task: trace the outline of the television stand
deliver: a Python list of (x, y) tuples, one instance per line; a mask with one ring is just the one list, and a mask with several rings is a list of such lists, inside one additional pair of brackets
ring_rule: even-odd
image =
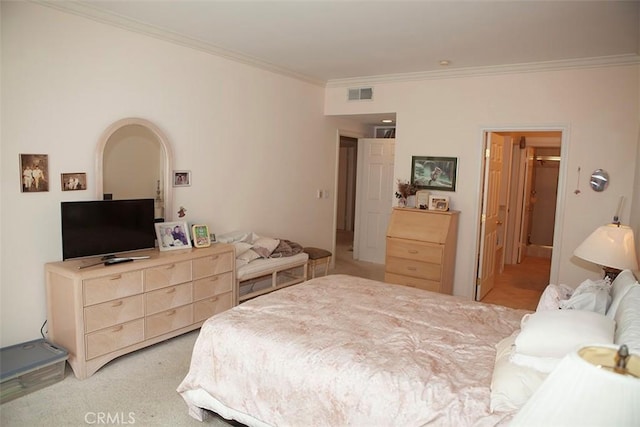
[(120, 263), (108, 267), (101, 265), (86, 269), (77, 269), (84, 260), (70, 260), (45, 264), (49, 340), (70, 352), (68, 361), (78, 379), (87, 378), (108, 362), (123, 355), (198, 328), (207, 319), (215, 314), (231, 308), (235, 303), (235, 261), (234, 246), (227, 244), (216, 244), (206, 248), (160, 252), (156, 249), (135, 254), (149, 257), (136, 262)]

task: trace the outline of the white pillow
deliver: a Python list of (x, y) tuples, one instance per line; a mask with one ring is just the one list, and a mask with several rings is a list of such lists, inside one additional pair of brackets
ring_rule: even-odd
[(607, 312), (607, 317), (615, 318), (616, 312), (622, 298), (630, 288), (633, 285), (638, 283), (631, 270), (626, 269), (619, 273), (612, 283), (611, 290), (612, 301)]
[(516, 352), (524, 355), (551, 358), (561, 358), (581, 345), (594, 343), (607, 344), (613, 344), (615, 322), (601, 314), (589, 311), (577, 310), (549, 310), (524, 315), (521, 322), (521, 331), (515, 340)]
[(264, 258), (268, 258), (278, 246), (281, 240), (265, 237), (260, 237), (253, 243), (252, 250), (259, 254), (260, 257)]
[(563, 284), (558, 285), (554, 284), (549, 284), (542, 293), (536, 311), (551, 310), (559, 309), (561, 301), (569, 299), (573, 292), (572, 288)]
[(244, 242), (251, 243), (253, 238), (254, 238), (255, 234), (251, 232), (241, 231), (236, 230), (226, 233), (218, 235), (216, 239), (218, 242), (225, 243)]
[(640, 353), (640, 284), (633, 284), (628, 290), (622, 298), (616, 312), (615, 317), (616, 327), (614, 343), (618, 345), (626, 344), (631, 352)]
[(249, 249), (236, 258), (238, 259), (237, 260), (243, 261), (247, 263), (248, 263), (256, 259), (260, 258), (260, 255), (253, 250)]
[(596, 312), (605, 315), (611, 302), (610, 287), (607, 281), (603, 280), (594, 281), (587, 279), (579, 285), (568, 300), (560, 302), (559, 307), (562, 309), (586, 310)]
[(235, 255), (237, 259), (247, 251), (251, 249), (252, 245), (248, 243), (240, 241), (238, 242), (234, 242), (233, 245), (235, 248)]
[(541, 357), (525, 355), (514, 351), (511, 355), (509, 359), (511, 363), (520, 367), (531, 369), (537, 372), (547, 374), (551, 372), (555, 369), (562, 359), (562, 358)]
[(519, 409), (530, 397), (544, 380), (548, 374), (526, 367), (522, 367), (510, 362), (510, 357), (513, 353), (515, 340), (517, 332), (512, 335), (501, 340), (496, 346), (496, 356), (491, 385), (491, 393), (490, 408), (492, 412), (511, 411)]

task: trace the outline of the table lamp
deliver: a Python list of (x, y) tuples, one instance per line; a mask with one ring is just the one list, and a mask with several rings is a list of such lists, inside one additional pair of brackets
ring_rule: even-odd
[(617, 347), (609, 345), (595, 345), (582, 348), (565, 356), (533, 395), (515, 416), (509, 426), (558, 426), (640, 426), (640, 356), (629, 353), (626, 346)]
[(595, 231), (584, 240), (574, 251), (574, 255), (585, 260), (602, 266), (604, 273), (604, 277), (613, 281), (619, 272), (625, 269), (638, 270), (638, 263), (635, 248), (633, 231), (630, 227), (622, 225), (618, 222), (613, 223), (598, 227)]

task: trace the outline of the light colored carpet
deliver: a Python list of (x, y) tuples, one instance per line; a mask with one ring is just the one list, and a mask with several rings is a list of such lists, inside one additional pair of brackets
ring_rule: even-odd
[(76, 426), (99, 425), (174, 426), (230, 426), (219, 418), (211, 417), (202, 424), (189, 416), (186, 403), (175, 390), (188, 371), (192, 350), (199, 330), (192, 332), (118, 358), (103, 367), (92, 376), (82, 381), (76, 379), (68, 365), (65, 380), (0, 405), (0, 423), (3, 427), (14, 426)]

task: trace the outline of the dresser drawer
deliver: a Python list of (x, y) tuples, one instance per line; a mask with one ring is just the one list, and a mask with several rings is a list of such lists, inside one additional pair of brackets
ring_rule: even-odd
[(442, 262), (443, 252), (443, 246), (434, 244), (423, 243), (407, 240), (389, 238), (387, 241), (387, 254), (392, 257), (403, 258), (432, 263), (439, 264)]
[(390, 273), (398, 274), (422, 279), (426, 279), (436, 281), (441, 281), (441, 266), (442, 265), (416, 261), (408, 259), (392, 257), (388, 257), (386, 261), (386, 271)]
[(115, 274), (98, 278), (83, 280), (83, 291), (84, 305), (91, 305), (111, 300), (142, 293), (143, 291), (143, 274), (141, 270), (117, 274)]
[(204, 299), (194, 303), (194, 322), (199, 322), (207, 319), (215, 314), (219, 313), (232, 308), (232, 293), (228, 291), (228, 293)]
[(442, 292), (442, 287), (440, 282), (412, 277), (389, 273), (385, 273), (385, 282), (417, 288), (429, 291), (438, 292)]
[(204, 277), (232, 271), (234, 258), (234, 252), (227, 252), (219, 254), (195, 259), (192, 261), (193, 265), (193, 278), (196, 279)]
[(133, 296), (110, 301), (103, 303), (85, 307), (84, 312), (85, 332), (87, 333), (125, 322), (144, 317), (144, 302), (142, 294)]
[(145, 294), (145, 306), (147, 315), (156, 313), (187, 304), (192, 303), (192, 282), (180, 285), (172, 286), (153, 291)]
[(193, 285), (193, 296), (195, 301), (208, 297), (210, 297), (232, 291), (234, 283), (232, 272), (226, 273), (194, 280)]
[(134, 321), (114, 326), (86, 335), (86, 355), (87, 360), (112, 352), (117, 350), (144, 341), (144, 319), (139, 319)]
[(148, 291), (191, 281), (191, 261), (184, 261), (147, 269), (144, 273), (144, 287), (145, 291)]
[(191, 325), (193, 322), (193, 308), (192, 304), (180, 307), (149, 316), (146, 317), (145, 334), (146, 339), (147, 339), (170, 332), (177, 329)]

